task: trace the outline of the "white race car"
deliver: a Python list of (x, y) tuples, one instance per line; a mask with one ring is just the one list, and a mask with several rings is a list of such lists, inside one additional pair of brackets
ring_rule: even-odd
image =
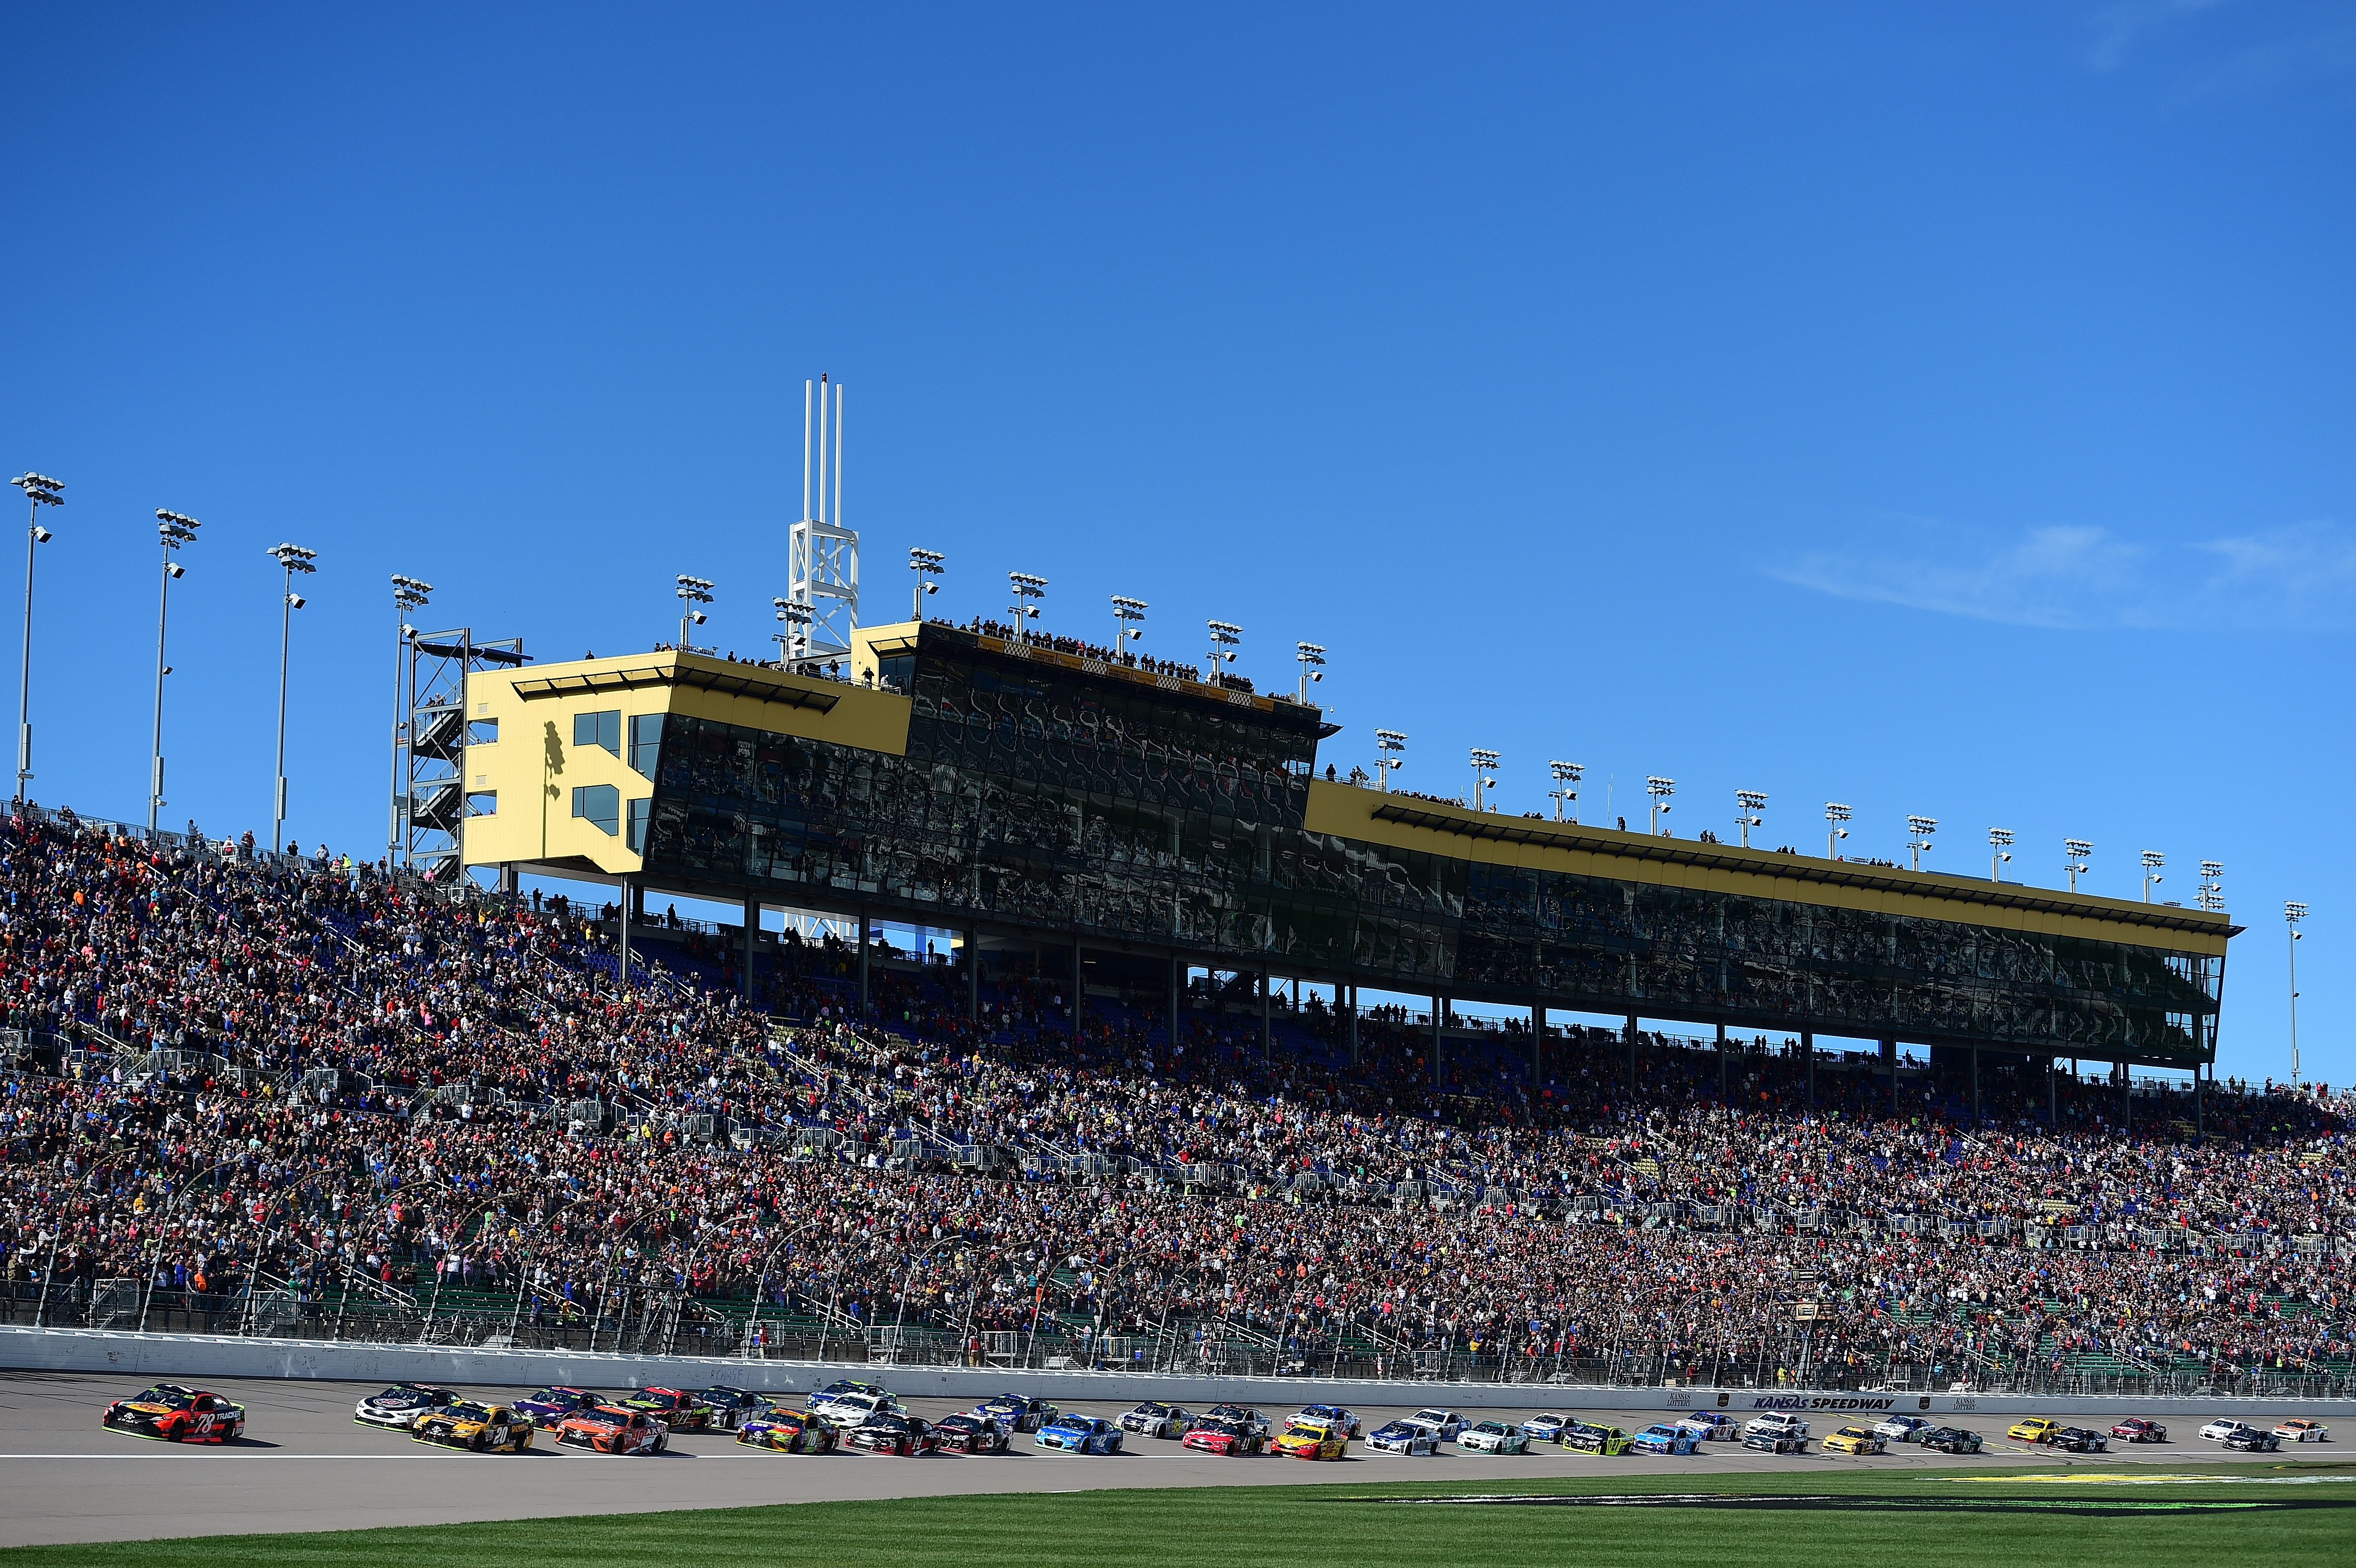
[(1518, 1427), (1494, 1421), (1485, 1421), (1464, 1428), (1454, 1438), (1459, 1448), (1469, 1453), (1518, 1454), (1527, 1452), (1529, 1439)]
[(1694, 1433), (1697, 1439), (1704, 1441), (1732, 1441), (1738, 1436), (1738, 1425), (1730, 1415), (1717, 1412), (1695, 1412), (1680, 1418), (1676, 1424)]
[(1450, 1410), (1435, 1408), (1417, 1410), (1408, 1420), (1430, 1427), (1439, 1437), (1445, 1441), (1454, 1441), (1468, 1423), (1462, 1413)]
[(1371, 1454), (1385, 1454), (1407, 1456), (1435, 1456), (1439, 1452), (1439, 1439), (1430, 1428), (1411, 1421), (1396, 1420), (1379, 1428), (1365, 1438), (1366, 1451)]
[(378, 1428), (408, 1431), (428, 1412), (455, 1403), (460, 1397), (455, 1391), (438, 1386), (402, 1382), (391, 1386), (379, 1394), (364, 1398), (355, 1406), (354, 1418), (357, 1423)]
[(901, 1413), (898, 1400), (887, 1393), (841, 1393), (813, 1402), (809, 1408), (811, 1413), (844, 1431), (857, 1429), (873, 1416)]
[(1181, 1439), (1197, 1424), (1197, 1418), (1185, 1409), (1159, 1401), (1147, 1401), (1121, 1415), (1118, 1422), (1123, 1431), (1156, 1438)]

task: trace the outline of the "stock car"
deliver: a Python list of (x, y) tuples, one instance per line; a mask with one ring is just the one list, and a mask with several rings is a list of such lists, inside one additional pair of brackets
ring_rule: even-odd
[(2167, 1430), (2163, 1424), (2142, 1418), (2126, 1418), (2114, 1424), (2109, 1431), (2113, 1437), (2133, 1444), (2148, 1443), (2163, 1443), (2167, 1441)]
[(1556, 1413), (1543, 1413), (1531, 1417), (1521, 1424), (1521, 1432), (1534, 1440), (1543, 1442), (1558, 1442), (1562, 1434), (1571, 1424), (1571, 1418), (1566, 1414)]
[(711, 1411), (710, 1427), (714, 1430), (735, 1431), (746, 1420), (755, 1418), (771, 1407), (770, 1396), (728, 1386), (714, 1386), (694, 1392), (695, 1398)]
[(1912, 1443), (1919, 1441), (1921, 1434), (1932, 1428), (1933, 1423), (1918, 1415), (1892, 1414), (1882, 1419), (1873, 1428), (1876, 1435), (1891, 1443)]
[(853, 1429), (878, 1416), (900, 1413), (898, 1402), (888, 1394), (847, 1392), (833, 1395), (812, 1403), (809, 1408), (817, 1416), (846, 1431)]
[(573, 1413), (558, 1425), (556, 1442), (559, 1445), (607, 1454), (642, 1456), (661, 1454), (667, 1446), (668, 1433), (663, 1424), (642, 1411), (613, 1405), (596, 1405)]
[(1629, 1434), (1618, 1426), (1582, 1422), (1573, 1424), (1559, 1439), (1560, 1446), (1572, 1452), (1593, 1453), (1601, 1456), (1618, 1456), (1627, 1454), (1630, 1443)]
[(530, 1395), (514, 1400), (512, 1409), (542, 1429), (552, 1429), (572, 1414), (581, 1410), (593, 1408), (603, 1402), (604, 1397), (591, 1391), (567, 1385), (560, 1385), (538, 1390)]
[(178, 1385), (159, 1383), (107, 1406), (102, 1415), (102, 1428), (153, 1440), (171, 1442), (223, 1444), (241, 1435), (245, 1422), (245, 1408), (210, 1392)]
[(1886, 1440), (1869, 1428), (1855, 1424), (1840, 1427), (1822, 1441), (1821, 1449), (1826, 1453), (1839, 1453), (1858, 1456), (1883, 1453), (1886, 1448)]
[(1755, 1422), (1744, 1428), (1740, 1441), (1744, 1448), (1780, 1455), (1805, 1453), (1808, 1440), (1804, 1432), (1795, 1432), (1784, 1426), (1761, 1426)]
[(1981, 1452), (1983, 1439), (1976, 1432), (1953, 1426), (1933, 1426), (1922, 1432), (1916, 1440), (1927, 1450), (1944, 1452), (1952, 1455), (1975, 1454)]
[(983, 1401), (968, 1413), (977, 1417), (995, 1421), (1014, 1433), (1033, 1433), (1054, 1419), (1058, 1413), (1057, 1406), (1046, 1401), (1011, 1394), (1002, 1394)]
[(2222, 1443), (2225, 1449), (2256, 1452), (2271, 1452), (2279, 1450), (2283, 1440), (2273, 1432), (2248, 1425), (2240, 1425), (2223, 1436)]
[(648, 1387), (611, 1403), (624, 1408), (642, 1411), (662, 1423), (669, 1432), (709, 1430), (713, 1424), (713, 1409), (692, 1393), (669, 1388)]
[(810, 1392), (806, 1407), (815, 1410), (818, 1406), (837, 1396), (848, 1394), (862, 1394), (880, 1396), (886, 1400), (890, 1399), (889, 1391), (883, 1385), (858, 1380), (844, 1379), (837, 1381)]
[(2087, 1428), (2070, 1426), (2062, 1428), (2048, 1439), (2050, 1445), (2071, 1452), (2086, 1453), (2106, 1452), (2109, 1439), (2104, 1434)]
[(1183, 1438), (1197, 1418), (1183, 1408), (1158, 1401), (1147, 1401), (1121, 1415), (1118, 1423), (1125, 1432), (1158, 1438)]
[(356, 1423), (381, 1429), (406, 1430), (412, 1428), (417, 1419), (430, 1410), (455, 1403), (461, 1397), (455, 1391), (434, 1385), (402, 1382), (389, 1387), (380, 1394), (361, 1399), (355, 1407), (354, 1417)]
[(956, 1413), (945, 1417), (932, 1428), (936, 1451), (963, 1455), (1004, 1454), (1009, 1450), (1008, 1429), (992, 1420), (966, 1413)]
[(2007, 1437), (2024, 1442), (2041, 1445), (2051, 1443), (2055, 1434), (2062, 1430), (2060, 1422), (2046, 1418), (2026, 1418), (2008, 1429)]
[(1662, 1423), (1650, 1425), (1630, 1435), (1628, 1439), (1628, 1451), (1665, 1456), (1689, 1456), (1697, 1451), (1699, 1441), (1693, 1432), (1680, 1424)]
[(831, 1424), (804, 1410), (773, 1405), (762, 1413), (744, 1419), (737, 1431), (735, 1444), (774, 1452), (801, 1454), (819, 1454), (833, 1450), (838, 1444), (838, 1432)]
[(2202, 1426), (2197, 1435), (2203, 1440), (2220, 1440), (2239, 1428), (2244, 1424), (2237, 1418), (2228, 1417), (2219, 1417)]
[(1269, 1418), (1258, 1409), (1230, 1403), (1223, 1403), (1212, 1407), (1206, 1413), (1206, 1419), (1235, 1423), (1249, 1427), (1264, 1447), (1270, 1437), (1272, 1427)]
[(1076, 1413), (1060, 1413), (1033, 1434), (1033, 1444), (1038, 1449), (1107, 1456), (1119, 1453), (1123, 1434), (1108, 1421)]
[(2329, 1430), (2321, 1423), (2313, 1419), (2301, 1418), (2286, 1421), (2273, 1429), (2274, 1435), (2287, 1442), (2303, 1443), (2325, 1443), (2329, 1441)]
[(1804, 1446), (1810, 1435), (1810, 1424), (1804, 1419), (1785, 1412), (1770, 1412), (1756, 1416), (1742, 1427), (1744, 1439), (1763, 1433), (1773, 1433), (1798, 1438)]
[(938, 1445), (933, 1424), (920, 1418), (883, 1413), (847, 1433), (845, 1447), (884, 1455), (911, 1456), (932, 1452)]
[(1409, 1420), (1395, 1420), (1376, 1429), (1365, 1438), (1367, 1452), (1408, 1456), (1437, 1456), (1440, 1441), (1430, 1428)]
[(487, 1404), (463, 1399), (427, 1412), (412, 1426), (412, 1441), (486, 1453), (500, 1449), (519, 1454), (530, 1447), (535, 1424), (508, 1405)]
[(1503, 1423), (1489, 1421), (1463, 1428), (1454, 1440), (1460, 1450), (1469, 1453), (1487, 1453), (1505, 1455), (1527, 1453), (1529, 1438), (1517, 1428)]
[[(1442, 1441), (1453, 1442), (1469, 1423), (1461, 1413), (1439, 1408), (1428, 1408), (1416, 1411), (1407, 1419), (1428, 1427)], [(1311, 1406), (1302, 1412), (1302, 1416), (1313, 1416), (1321, 1413), (1331, 1407)], [(1358, 1435), (1354, 1423), (1351, 1429), (1351, 1435)]]
[(1331, 1420), (1294, 1417), (1271, 1445), (1271, 1451), (1280, 1456), (1311, 1460), (1340, 1460), (1344, 1456), (1348, 1442), (1347, 1431), (1340, 1423)]
[(1245, 1456), (1261, 1454), (1266, 1445), (1265, 1433), (1250, 1423), (1207, 1416), (1188, 1431), (1181, 1440), (1181, 1448), (1201, 1451), (1225, 1456)]
[(1702, 1441), (1730, 1441), (1738, 1437), (1738, 1425), (1731, 1417), (1720, 1412), (1695, 1412), (1680, 1418), (1676, 1424), (1693, 1432)]
[[(1291, 1422), (1324, 1422), (1334, 1425), (1346, 1440), (1360, 1438), (1362, 1435), (1362, 1424), (1359, 1415), (1350, 1410), (1328, 1404), (1308, 1404), (1288, 1420)], [(1411, 1419), (1425, 1420), (1429, 1413), (1419, 1413)], [(1442, 1432), (1442, 1437), (1452, 1436), (1452, 1432)]]

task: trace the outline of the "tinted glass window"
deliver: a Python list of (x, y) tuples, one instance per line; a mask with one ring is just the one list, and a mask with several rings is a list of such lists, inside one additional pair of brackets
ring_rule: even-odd
[(597, 746), (618, 757), (621, 753), (621, 715), (618, 709), (580, 713), (574, 716), (573, 743), (576, 746)]
[(575, 786), (573, 792), (572, 816), (586, 820), (611, 836), (619, 832), (620, 796), (617, 787), (608, 784)]

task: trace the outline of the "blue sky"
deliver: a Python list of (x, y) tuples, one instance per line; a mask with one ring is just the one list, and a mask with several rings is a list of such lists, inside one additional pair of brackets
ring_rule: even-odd
[(1210, 615), (1247, 628), (1243, 671), (1280, 679), (1297, 638), (1329, 645), (1337, 761), (1363, 760), (1376, 724), (1411, 736), (1403, 785), (1454, 793), (1472, 745), (1499, 750), (1508, 809), (1542, 808), (1549, 757), (1586, 763), (1590, 814), (1672, 775), (1679, 835), (1729, 827), (1737, 787), (1769, 793), (1767, 842), (1821, 847), (1823, 801), (1855, 806), (1851, 852), (1900, 858), (1908, 812), (1940, 818), (1939, 869), (1984, 874), (1988, 826), (2018, 834), (2017, 877), (2058, 885), (2065, 835), (2095, 843), (2091, 890), (2132, 897), (2142, 848), (2169, 857), (2162, 896), (2190, 899), (2199, 859), (2220, 859), (2237, 916), (2222, 1070), (2286, 1072), (2283, 900), (2309, 902), (2299, 1019), (2308, 1076), (2356, 1073), (2349, 923), (2319, 869), (2346, 799), (2348, 655), (2356, 606), (2354, 15), (2342, 4), (1394, 8), (13, 8), (0, 156), (9, 188), (0, 464), (68, 481), (38, 571), (36, 795), (135, 819), (145, 786), (159, 505), (205, 521), (175, 593), (168, 823), (268, 831), (278, 539), (316, 547), (322, 566), (297, 626), (291, 832), (363, 852), (382, 842), (392, 571), (437, 584), (430, 622), (521, 637), (544, 658), (648, 645), (674, 627), (673, 573), (715, 579), (720, 645), (763, 648), (798, 493), (800, 383), (827, 369), (851, 389), (844, 519), (864, 532), (871, 619), (904, 612), (908, 545), (948, 553), (943, 613), (998, 609), (1009, 569), (1049, 577), (1047, 627), (1101, 635), (1113, 592), (1150, 600), (1147, 649), (1190, 656)]

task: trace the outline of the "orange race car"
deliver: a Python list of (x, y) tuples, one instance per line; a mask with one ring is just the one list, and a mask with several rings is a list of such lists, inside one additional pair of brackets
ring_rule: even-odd
[(108, 1406), (101, 1418), (103, 1428), (154, 1440), (172, 1442), (224, 1444), (241, 1435), (245, 1423), (245, 1408), (216, 1394), (178, 1385), (158, 1384)]

